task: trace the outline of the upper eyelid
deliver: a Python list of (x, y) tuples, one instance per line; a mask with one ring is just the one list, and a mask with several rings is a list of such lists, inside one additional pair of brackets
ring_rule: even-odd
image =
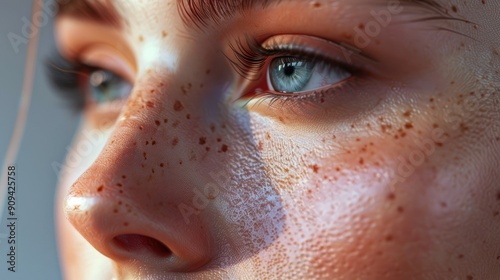
[[(350, 61), (344, 57), (348, 52), (344, 46), (324, 39), (306, 35), (279, 35), (270, 38), (261, 43), (247, 34), (245, 34), (244, 39), (238, 38), (229, 44), (230, 49), (235, 57), (233, 59), (226, 55), (226, 57), (235, 71), (242, 77), (248, 80), (253, 81), (261, 79), (259, 74), (269, 57), (286, 56), (294, 56), (313, 60), (329, 62), (346, 69), (353, 73), (364, 71), (361, 67), (357, 67)], [(362, 53), (356, 53), (355, 55), (351, 53), (352, 56), (369, 64), (375, 64), (378, 62), (369, 56)], [(323, 45), (329, 45), (321, 47), (322, 50), (318, 50), (311, 46), (308, 46), (303, 42), (308, 40), (321, 41)], [(325, 53), (327, 48), (336, 49), (337, 57), (330, 56)], [(284, 37), (287, 42), (281, 43), (272, 39), (277, 37), (280, 38)], [(301, 38), (305, 40), (296, 40), (296, 38)], [(263, 43), (267, 43), (265, 48)]]

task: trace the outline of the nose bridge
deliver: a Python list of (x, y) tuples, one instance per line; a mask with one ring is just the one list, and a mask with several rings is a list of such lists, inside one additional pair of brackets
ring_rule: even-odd
[(117, 261), (139, 260), (143, 266), (155, 265), (171, 271), (189, 270), (206, 262), (209, 258), (208, 233), (199, 230), (199, 226), (203, 223), (200, 217), (194, 217), (190, 224), (186, 224), (177, 207), (178, 203), (187, 202), (191, 197), (189, 193), (191, 182), (184, 171), (172, 167), (173, 163), (177, 163), (188, 146), (182, 139), (182, 135), (178, 132), (181, 126), (187, 126), (188, 118), (176, 116), (185, 110), (185, 100), (178, 97), (172, 88), (177, 85), (150, 73), (149, 77), (138, 83), (123, 110), (124, 110), (104, 148), (96, 160), (73, 185), (66, 200), (65, 211), (68, 218), (78, 231), (96, 248), (105, 255)]

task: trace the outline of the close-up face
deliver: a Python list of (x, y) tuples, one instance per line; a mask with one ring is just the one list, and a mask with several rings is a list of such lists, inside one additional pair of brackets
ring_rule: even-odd
[(397, 0), (144, 0), (76, 0), (60, 2), (54, 32), (60, 58), (56, 80), (84, 116), (61, 172), (56, 209), (60, 255), (66, 279), (500, 279), (500, 267), (500, 1)]

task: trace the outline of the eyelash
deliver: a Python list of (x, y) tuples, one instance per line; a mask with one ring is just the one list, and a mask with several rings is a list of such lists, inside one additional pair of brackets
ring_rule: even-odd
[(68, 103), (71, 110), (76, 113), (79, 113), (83, 111), (85, 107), (85, 95), (80, 85), (82, 84), (82, 79), (87, 78), (89, 74), (97, 68), (92, 67), (78, 61), (71, 61), (66, 59), (57, 52), (50, 56), (46, 65), (49, 80), (56, 90)]
[[(307, 59), (326, 68), (335, 66), (344, 70), (355, 76), (360, 76), (364, 74), (362, 69), (341, 61), (330, 58), (318, 53), (311, 52), (303, 45), (293, 41), (289, 42), (280, 42), (276, 40), (270, 42), (270, 48), (264, 47), (256, 40), (245, 34), (245, 40), (238, 39), (229, 46), (234, 55), (235, 59), (227, 58), (238, 75), (244, 79), (253, 82), (260, 80), (263, 69), (269, 58), (289, 56), (301, 59)], [(351, 83), (340, 82), (339, 84), (323, 87), (308, 93), (292, 94), (268, 91), (252, 92), (244, 93), (242, 97), (253, 94), (254, 96), (250, 97), (246, 100), (245, 105), (257, 98), (260, 99), (259, 103), (268, 100), (270, 106), (276, 103), (283, 105), (290, 103), (302, 105), (324, 103), (324, 95), (328, 92), (341, 90), (348, 86), (352, 86)], [(352, 80), (352, 77), (347, 79)], [(362, 56), (364, 54), (357, 54)]]

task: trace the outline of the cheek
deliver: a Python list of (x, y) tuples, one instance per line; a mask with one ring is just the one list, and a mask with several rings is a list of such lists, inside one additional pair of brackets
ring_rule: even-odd
[[(498, 145), (487, 145), (497, 139), (490, 132), (499, 131), (495, 123), (484, 124), (479, 121), (484, 118), (478, 112), (495, 112), (495, 108), (464, 107), (463, 96), (458, 94), (452, 98), (428, 98), (419, 105), (430, 112), (423, 116), (405, 108), (392, 118), (386, 116), (386, 120), (378, 118), (367, 123), (354, 123), (354, 127), (368, 127), (369, 133), (334, 133), (284, 129), (279, 120), (271, 121), (255, 114), (252, 119), (255, 140), (267, 174), (281, 197), (285, 215), (284, 229), (266, 260), (288, 260), (297, 271), (326, 271), (325, 277), (339, 277), (348, 273), (361, 277), (383, 275), (387, 270), (403, 278), (417, 266), (432, 267), (442, 274), (470, 274), (486, 255), (488, 264), (496, 261), (499, 241), (495, 234), (499, 232), (496, 169), (498, 162)], [(313, 260), (314, 265), (307, 261), (297, 263), (296, 259)], [(474, 99), (479, 105), (490, 103)], [(478, 153), (486, 153), (484, 157), (477, 157)], [(450, 108), (448, 111), (435, 108)]]

